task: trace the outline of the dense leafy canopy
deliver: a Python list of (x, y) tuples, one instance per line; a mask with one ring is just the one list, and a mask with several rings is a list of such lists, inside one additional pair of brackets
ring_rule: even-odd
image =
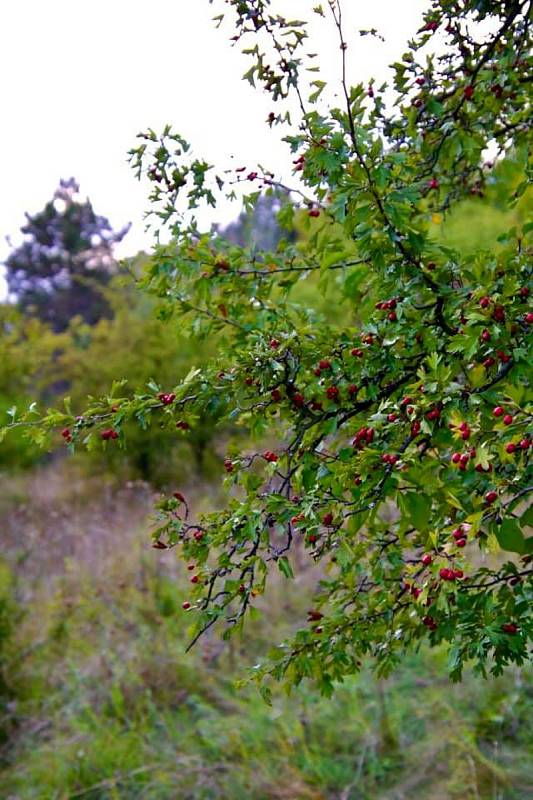
[(8, 290), (22, 311), (34, 314), (58, 331), (64, 331), (73, 317), (79, 314), (88, 324), (93, 324), (104, 315), (109, 314), (109, 308), (99, 288), (108, 284), (115, 264), (112, 253), (113, 245), (121, 240), (127, 232), (129, 226), (116, 233), (106, 218), (95, 213), (89, 200), (82, 201), (79, 196), (79, 187), (74, 179), (62, 180), (52, 199), (41, 212), (33, 215), (27, 214), (27, 220), (22, 229), (24, 241), (10, 253), (5, 263)]
[[(161, 135), (149, 130), (131, 155), (136, 171), (152, 180), (152, 220), (171, 227), (172, 242), (156, 248), (141, 283), (160, 300), (162, 317), (177, 316), (193, 335), (219, 339), (217, 358), (176, 385), (152, 386), (128, 400), (119, 391), (89, 404), (81, 418), (57, 411), (13, 419), (38, 440), (60, 426), (70, 447), (124, 445), (124, 425), (134, 419), (139, 425), (195, 426), (206, 413), (244, 428), (258, 445), (242, 451), (229, 444), (225, 466), (230, 497), (224, 509), (193, 521), (180, 491), (159, 503), (153, 546), (176, 549), (191, 565), (191, 598), (185, 605), (194, 621), (193, 640), (218, 622), (230, 636), (252, 614), (272, 569), (294, 578), (296, 550), (319, 563), (322, 577), (305, 624), (255, 670), (259, 681), (270, 675), (292, 684), (310, 676), (325, 693), (370, 655), (382, 674), (392, 669), (405, 651), (425, 641), (449, 646), (451, 677), (458, 678), (466, 661), (483, 674), (526, 660), (531, 632), (531, 511), (529, 362), (533, 316), (529, 304), (532, 223), (528, 223), (530, 160), (530, 2), (433, 1), (394, 73), (393, 87), (348, 84), (349, 41), (344, 34), (341, 6), (334, 0), (312, 9), (338, 32), (342, 107), (331, 106), (308, 45), (306, 23), (280, 17), (269, 0), (231, 0), (221, 4), (220, 25), (235, 24), (234, 42), (242, 43), (252, 62), (246, 79), (270, 93), (274, 106), (267, 123), (284, 131), (293, 157), (294, 184), (277, 217), (287, 234), (271, 252), (242, 246), (197, 228), (193, 210), (203, 203), (215, 205), (219, 195), (249, 186), (244, 204), (253, 208), (262, 195), (285, 189), (267, 169), (243, 167), (217, 177), (207, 163), (190, 155), (190, 145), (168, 127)], [(455, 249), (439, 236), (439, 223), (465, 196), (473, 201), (489, 193), (516, 212), (516, 224), (500, 236), (498, 247)], [(301, 285), (316, 283), (330, 298), (327, 315), (301, 303)], [(290, 235), (305, 224), (305, 242)]]

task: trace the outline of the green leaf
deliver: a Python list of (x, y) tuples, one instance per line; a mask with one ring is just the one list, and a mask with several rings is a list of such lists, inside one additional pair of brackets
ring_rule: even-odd
[(430, 498), (420, 493), (409, 492), (400, 494), (400, 505), (403, 505), (406, 512), (415, 528), (423, 533), (428, 529), (431, 518), (431, 514), (432, 506)]
[(508, 551), (523, 554), (527, 553), (527, 547), (525, 538), (517, 521), (513, 519), (505, 519), (500, 526), (496, 526), (495, 534), (502, 549)]
[(316, 80), (311, 82), (312, 86), (316, 87), (316, 91), (312, 92), (309, 96), (309, 102), (313, 103), (317, 100), (326, 86), (326, 82), (320, 80)]
[(287, 557), (283, 556), (278, 561), (278, 565), (280, 570), (286, 578), (290, 579), (294, 579), (294, 574), (291, 566), (289, 561)]

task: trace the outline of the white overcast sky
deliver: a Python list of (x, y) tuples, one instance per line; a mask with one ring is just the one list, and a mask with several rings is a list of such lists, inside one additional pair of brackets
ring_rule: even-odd
[[(135, 141), (136, 133), (148, 127), (160, 128), (168, 121), (193, 143), (195, 152), (220, 167), (244, 164), (252, 166), (260, 162), (287, 177), (287, 150), (263, 122), (272, 107), (268, 99), (239, 79), (248, 63), (237, 48), (230, 48), (227, 31), (216, 30), (210, 19), (224, 7), (220, 0), (211, 6), (207, 0), (77, 0), (5, 0), (0, 3), (0, 73), (2, 77), (3, 123), (0, 130), (0, 262), (10, 250), (4, 238), (9, 235), (15, 242), (26, 211), (38, 212), (52, 195), (60, 178), (74, 176), (98, 213), (106, 214), (115, 228), (132, 221), (132, 229), (121, 246), (120, 255), (129, 255), (150, 244), (142, 219), (146, 204), (146, 186), (135, 181), (125, 155)], [(343, 0), (351, 82), (386, 76), (385, 66), (400, 56), (410, 35), (415, 31), (429, 0)], [(314, 39), (308, 50), (322, 53), (320, 63), (328, 79), (338, 75), (339, 46), (328, 18), (313, 27)], [(291, 16), (306, 16), (317, 0), (278, 0), (278, 7)], [(360, 38), (357, 29), (376, 27), (386, 39), (384, 44), (371, 37)], [(215, 213), (211, 219), (226, 222), (239, 211), (231, 205)]]

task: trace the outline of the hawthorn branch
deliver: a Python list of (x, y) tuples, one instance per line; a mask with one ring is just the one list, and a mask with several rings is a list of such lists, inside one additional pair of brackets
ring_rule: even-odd
[(473, 589), (485, 589), (492, 586), (512, 580), (514, 578), (521, 578), (533, 574), (533, 568), (519, 572), (513, 573), (507, 573), (504, 575), (498, 575), (491, 580), (476, 584), (470, 584), (462, 583), (459, 588), (459, 590), (467, 591)]

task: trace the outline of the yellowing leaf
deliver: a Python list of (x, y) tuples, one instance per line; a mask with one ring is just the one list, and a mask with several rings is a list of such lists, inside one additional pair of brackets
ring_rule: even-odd
[(460, 502), (457, 497), (456, 497), (452, 494), (448, 492), (447, 495), (448, 500), (449, 504), (459, 510), (463, 510), (463, 508)]
[(469, 515), (465, 521), (471, 525), (471, 533), (474, 534), (478, 532), (480, 528), (483, 517), (483, 511)]
[(486, 371), (484, 365), (478, 365), (472, 369), (468, 373), (468, 377), (471, 385), (475, 388), (482, 386), (486, 378)]

